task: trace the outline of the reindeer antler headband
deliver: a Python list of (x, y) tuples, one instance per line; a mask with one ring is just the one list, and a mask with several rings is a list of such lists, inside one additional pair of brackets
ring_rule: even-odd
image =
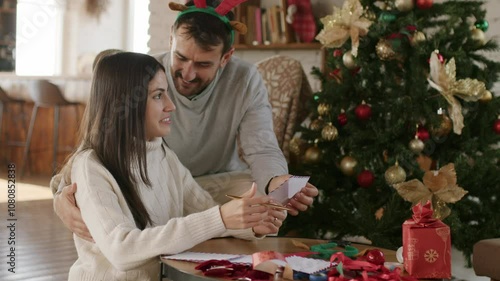
[(177, 15), (177, 19), (183, 15), (189, 13), (196, 12), (200, 12), (212, 15), (221, 20), (226, 26), (230, 30), (231, 38), (231, 46), (234, 42), (234, 30), (238, 31), (241, 34), (246, 34), (247, 28), (245, 24), (241, 22), (237, 21), (230, 21), (225, 15), (233, 8), (239, 4), (244, 2), (248, 0), (224, 0), (215, 8), (207, 5), (205, 0), (194, 0), (194, 6), (187, 6), (182, 4), (171, 2), (169, 4), (169, 8), (172, 10), (181, 12)]

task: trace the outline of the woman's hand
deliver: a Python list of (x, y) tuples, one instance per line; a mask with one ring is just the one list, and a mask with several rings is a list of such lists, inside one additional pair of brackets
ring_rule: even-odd
[(248, 192), (242, 195), (242, 199), (238, 199), (232, 200), (221, 206), (220, 210), (222, 219), (227, 230), (228, 229), (242, 229), (255, 227), (262, 223), (267, 219), (268, 221), (268, 207), (259, 204), (267, 203), (271, 200), (267, 196), (255, 197), (256, 189), (255, 182)]

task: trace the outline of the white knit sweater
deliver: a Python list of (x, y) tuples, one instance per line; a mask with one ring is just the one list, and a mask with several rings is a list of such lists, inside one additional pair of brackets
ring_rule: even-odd
[(162, 145), (161, 137), (147, 143), (147, 171), (153, 187), (149, 188), (142, 183), (138, 188), (142, 199), (154, 224), (141, 231), (136, 226), (129, 208), (117, 183), (108, 170), (103, 167), (92, 149), (77, 155), (72, 166), (71, 181), (77, 183), (76, 199), (84, 221), (96, 243), (88, 242), (74, 235), (75, 244), (78, 254), (78, 259), (70, 269), (69, 280), (157, 280), (159, 272), (158, 258), (159, 254), (174, 254), (190, 248), (197, 244), (214, 237), (230, 235), (246, 239), (255, 239), (251, 229), (232, 231), (226, 230), (220, 214), (219, 208), (208, 193), (201, 188), (171, 150)]

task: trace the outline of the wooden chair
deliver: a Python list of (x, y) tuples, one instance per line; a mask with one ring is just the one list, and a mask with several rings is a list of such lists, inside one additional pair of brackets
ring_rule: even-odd
[(288, 56), (276, 55), (256, 63), (256, 65), (265, 83), (268, 90), (269, 98), (272, 108), (274, 130), (280, 147), (282, 150), (286, 159), (290, 164), (290, 159), (289, 144), (297, 129), (307, 116), (307, 112), (305, 106), (307, 102), (312, 96), (312, 90), (302, 67), (301, 62)]
[[(5, 147), (8, 146), (24, 146), (25, 142), (13, 141), (9, 138), (9, 130), (2, 131), (3, 127), (4, 119), (3, 120), (4, 112), (6, 117), (5, 121), (9, 122), (16, 123), (17, 119), (20, 118), (22, 119), (22, 129), (26, 130), (27, 127), (25, 123), (26, 117), (25, 118), (24, 107), (25, 101), (21, 99), (18, 99), (11, 97), (0, 87), (0, 143), (4, 143)], [(20, 108), (20, 114), (16, 115), (13, 120), (8, 119), (10, 110), (13, 105), (18, 105)], [(1, 159), (6, 162), (9, 159)], [(7, 153), (4, 153), (5, 157), (7, 156)]]
[(52, 173), (55, 173), (57, 166), (58, 140), (58, 130), (59, 123), (60, 107), (65, 106), (74, 106), (77, 118), (79, 116), (78, 107), (79, 103), (70, 102), (66, 99), (58, 86), (46, 80), (35, 80), (30, 83), (29, 88), (29, 92), (34, 104), (29, 126), (27, 139), (23, 157), (23, 162), (21, 170), (21, 178), (24, 174), (26, 165), (27, 165), (33, 131), (39, 107), (48, 108), (53, 108), (54, 110), (53, 148), (53, 152)]

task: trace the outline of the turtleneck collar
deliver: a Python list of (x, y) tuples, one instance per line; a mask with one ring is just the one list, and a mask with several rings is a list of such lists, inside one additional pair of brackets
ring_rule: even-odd
[(146, 143), (146, 147), (147, 151), (152, 151), (158, 149), (162, 144), (162, 138), (160, 137), (156, 137), (158, 138), (155, 138), (151, 141), (147, 141)]

